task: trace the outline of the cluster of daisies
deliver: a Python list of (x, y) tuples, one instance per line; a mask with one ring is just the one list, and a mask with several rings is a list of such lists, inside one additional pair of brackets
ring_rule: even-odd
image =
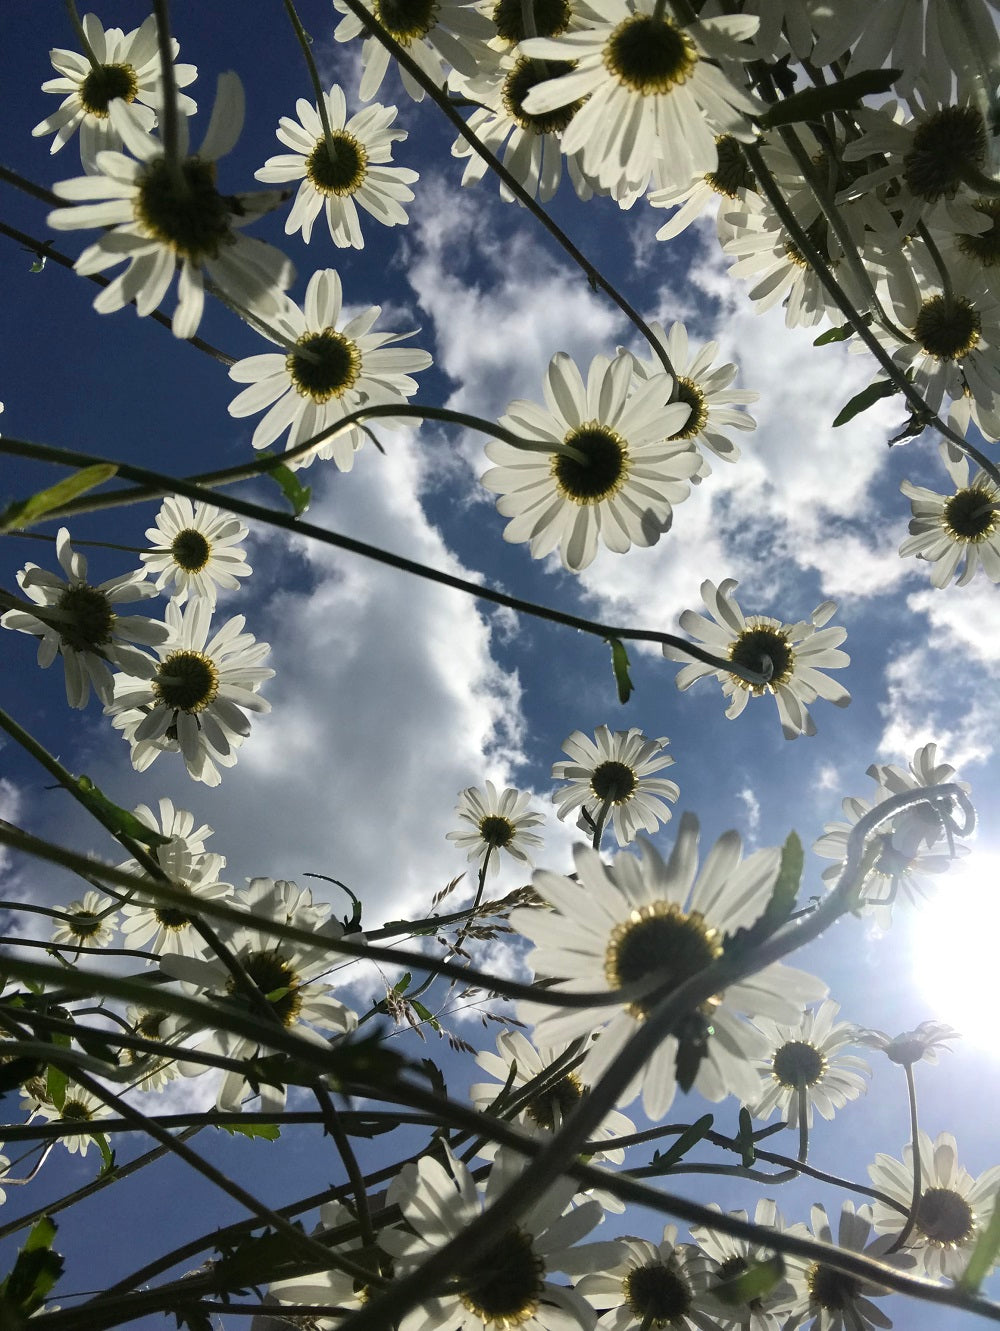
[[(239, 614), (213, 626), (218, 591), (236, 589), (251, 572), (241, 543), (249, 531), (239, 520), (208, 505), (177, 496), (165, 499), (152, 527), (145, 532), (150, 545), (139, 552), (140, 567), (95, 585), (88, 580), (88, 560), (72, 546), (68, 528), (59, 529), (54, 548), (63, 576), (29, 561), (16, 578), (26, 600), (7, 596), (0, 624), (38, 639), (37, 663), (44, 668), (61, 658), (69, 706), (84, 709), (93, 692), (116, 728), (128, 740), (135, 770), (145, 770), (163, 751), (180, 752), (190, 777), (211, 786), (220, 783), (219, 767), (232, 767), (250, 728), (249, 714), (267, 712), (270, 706), (258, 691), (275, 672), (263, 664), (271, 648), (245, 631), (245, 617)], [(162, 595), (169, 596), (162, 621), (143, 615), (120, 613), (121, 607)]]
[[(481, 0), (365, 4), (368, 22), (341, 0), (333, 38), (361, 44), (360, 110), (349, 116), (348, 92), (337, 83), (278, 122), (280, 152), (255, 172), (267, 190), (225, 194), (216, 183), (216, 162), (233, 148), (242, 129), (245, 98), (235, 74), (221, 76), (208, 132), (194, 154), (187, 143), (194, 66), (174, 62), (170, 115), (153, 18), (128, 35), (87, 15), (79, 28), (84, 51), (53, 50), (58, 77), (42, 85), (63, 103), (34, 128), (60, 150), (77, 130), (85, 175), (55, 186), (68, 205), (49, 215), (56, 229), (107, 228), (75, 264), (87, 276), (127, 264), (94, 301), (104, 313), (134, 301), (141, 316), (159, 306), (179, 269), (175, 333), (191, 337), (200, 323), (206, 289), (216, 292), (278, 348), (233, 365), (230, 375), (245, 386), (229, 408), (238, 418), (262, 413), (251, 443), (263, 449), (284, 434), (295, 466), (326, 457), (346, 471), (366, 436), (354, 412), (405, 403), (431, 358), (421, 349), (396, 345), (411, 334), (374, 331), (379, 306), (345, 314), (337, 272), (315, 272), (301, 307), (286, 294), (295, 272), (281, 251), (242, 233), (262, 213), (287, 205), (285, 231), (309, 241), (320, 213), (337, 248), (362, 248), (362, 224), (404, 225), (418, 172), (392, 162), (393, 147), (407, 139), (396, 108), (375, 101), (396, 55), (403, 91), (419, 102), (430, 85), (474, 108), (452, 149), (471, 184), (488, 169), (472, 139), (500, 158), (503, 197), (552, 198), (565, 166), (580, 198), (607, 194), (629, 209), (640, 197), (671, 214), (657, 234), (669, 240), (714, 210), (720, 244), (762, 310), (783, 300), (789, 324), (842, 323), (842, 305), (820, 272), (824, 266), (934, 413), (945, 411), (954, 429), (1000, 439), (1000, 310), (991, 275), (1000, 255), (988, 116), (979, 77), (997, 46), (993, 0), (968, 0), (961, 26), (928, 2), (926, 25), (894, 6), (877, 26), (860, 0), (831, 6), (753, 6), (760, 11), (682, 18), (650, 0)], [(686, 334), (654, 327), (651, 365), (626, 355), (596, 358), (584, 376), (563, 352), (552, 359), (545, 385), (546, 409), (518, 400), (499, 424), (513, 435), (489, 444), (485, 487), (496, 493), (508, 540), (526, 542), (538, 558), (556, 549), (568, 569), (586, 568), (601, 544), (616, 552), (653, 544), (672, 523), (672, 509), (708, 471), (705, 449), (731, 461), (739, 454), (727, 431), (753, 425), (734, 405), (754, 395), (728, 389), (735, 367), (710, 368), (715, 347), (688, 357)], [(955, 492), (942, 494), (904, 482), (914, 515), (900, 554), (930, 561), (935, 586), (983, 573), (1000, 582), (1000, 509), (996, 480), (951, 449), (944, 458)], [(777, 90), (759, 77), (761, 63), (778, 67), (839, 61), (838, 75), (896, 67), (895, 100), (856, 110), (854, 128), (811, 120), (782, 133), (763, 128)]]

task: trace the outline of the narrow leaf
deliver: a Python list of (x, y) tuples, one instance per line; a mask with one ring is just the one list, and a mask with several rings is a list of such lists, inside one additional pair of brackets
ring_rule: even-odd
[(102, 1169), (102, 1173), (113, 1170), (116, 1162), (114, 1153), (111, 1149), (106, 1135), (102, 1133), (92, 1133), (91, 1135), (98, 1147), (101, 1153), (103, 1162)]
[(1000, 1191), (995, 1198), (992, 1214), (986, 1227), (978, 1237), (966, 1267), (957, 1282), (960, 1288), (973, 1293), (978, 1290), (983, 1280), (993, 1267), (1000, 1252)]
[(57, 1228), (48, 1217), (42, 1217), (33, 1227), (25, 1244), (18, 1254), (13, 1269), (0, 1285), (0, 1313), (11, 1310), (28, 1317), (39, 1308), (62, 1273), (64, 1258), (50, 1249)]
[(441, 1029), (440, 1023), (427, 1008), (427, 1007), (417, 1000), (410, 1000), (410, 1005), (420, 1019), (430, 1025), (432, 1029), (439, 1032)]
[(61, 1113), (65, 1103), (66, 1090), (69, 1079), (66, 1073), (53, 1064), (48, 1067), (46, 1078), (46, 1094), (55, 1107)]
[[(276, 460), (265, 473), (273, 479), (292, 508), (295, 517), (301, 516), (309, 507), (311, 500), (311, 487), (302, 485), (290, 467)], [(271, 452), (265, 451), (258, 455), (264, 457), (272, 456)]]
[(868, 409), (881, 399), (891, 397), (898, 391), (895, 385), (887, 380), (878, 379), (849, 400), (842, 409), (833, 422), (834, 429), (847, 423), (860, 413)]
[(662, 1154), (657, 1153), (657, 1163), (665, 1173), (683, 1158), (685, 1154), (701, 1141), (712, 1128), (714, 1120), (712, 1113), (708, 1113), (686, 1128), (677, 1138), (672, 1146)]
[(168, 843), (171, 838), (151, 829), (132, 813), (109, 800), (88, 776), (82, 775), (76, 778), (76, 784), (85, 804), (104, 826), (115, 833), (123, 834), (151, 849)]
[(755, 1164), (756, 1156), (751, 1115), (746, 1108), (742, 1107), (739, 1113), (739, 1129), (737, 1141), (741, 1151), (741, 1162), (744, 1168), (750, 1169)]
[(277, 1140), (280, 1136), (280, 1127), (276, 1124), (266, 1124), (233, 1122), (214, 1125), (232, 1135), (243, 1135), (252, 1139)]
[(8, 505), (0, 515), (0, 532), (23, 528), (38, 520), (47, 513), (62, 506), (73, 499), (103, 483), (118, 473), (115, 464), (97, 464), (79, 470), (56, 484), (41, 491), (25, 500), (16, 501)]
[(625, 646), (618, 638), (611, 637), (604, 640), (611, 646), (612, 658), (612, 667), (616, 682), (619, 701), (623, 704), (627, 703), (634, 689), (629, 673), (629, 659)]
[(852, 324), (848, 323), (843, 325), (829, 329), (815, 338), (813, 342), (813, 346), (822, 346), (847, 340), (855, 330)]
[(902, 72), (895, 69), (870, 69), (821, 87), (810, 87), (785, 98), (769, 107), (759, 121), (766, 128), (803, 121), (819, 119), (828, 112), (853, 109), (863, 97), (879, 95), (889, 91)]

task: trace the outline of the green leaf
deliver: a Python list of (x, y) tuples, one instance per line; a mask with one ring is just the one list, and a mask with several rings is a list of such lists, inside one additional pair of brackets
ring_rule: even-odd
[(612, 658), (612, 667), (616, 682), (619, 701), (623, 704), (627, 703), (634, 689), (629, 673), (629, 658), (625, 647), (619, 638), (610, 637), (604, 640), (611, 646)]
[(843, 325), (829, 329), (814, 339), (813, 346), (822, 346), (847, 340), (855, 331), (853, 324), (848, 323)]
[(655, 1162), (666, 1172), (683, 1158), (685, 1154), (701, 1141), (712, 1128), (714, 1121), (713, 1115), (708, 1113), (686, 1128), (677, 1138), (672, 1146), (664, 1153), (656, 1153)]
[(791, 913), (799, 891), (804, 865), (804, 854), (801, 841), (794, 829), (789, 834), (782, 848), (779, 872), (774, 884), (769, 902), (764, 913), (771, 926), (769, 932), (773, 932), (775, 928), (786, 920)]
[(769, 1258), (750, 1262), (746, 1270), (712, 1284), (710, 1288), (712, 1295), (727, 1306), (732, 1307), (749, 1304), (764, 1297), (784, 1275), (785, 1265), (780, 1254), (775, 1254)]
[(973, 1293), (977, 1291), (985, 1277), (993, 1267), (1000, 1249), (1000, 1191), (995, 1198), (992, 1214), (986, 1227), (978, 1237), (966, 1267), (957, 1281), (960, 1288)]
[(888, 380), (878, 379), (853, 397), (848, 402), (833, 421), (833, 427), (837, 428), (847, 423), (859, 414), (868, 409), (881, 399), (891, 397), (898, 391), (895, 385)]
[(47, 513), (62, 506), (78, 496), (94, 488), (117, 474), (118, 467), (113, 464), (97, 464), (79, 470), (58, 483), (39, 492), (25, 500), (15, 501), (8, 505), (0, 515), (0, 532), (24, 528), (37, 521)]
[[(302, 485), (290, 467), (276, 460), (265, 473), (273, 479), (292, 508), (295, 517), (301, 516), (309, 507), (311, 500), (311, 487)], [(277, 456), (265, 450), (257, 456), (266, 457)]]
[(175, 1305), (163, 1311), (170, 1312), (175, 1316), (177, 1331), (181, 1331), (181, 1328), (187, 1328), (187, 1331), (214, 1331), (214, 1325), (208, 1312), (204, 1311), (196, 1304)]
[(31, 264), (29, 270), (32, 273), (39, 273), (43, 271), (45, 267), (47, 256), (43, 254), (37, 254)]
[(403, 994), (410, 985), (413, 975), (409, 972), (405, 972), (401, 978), (393, 985), (392, 992), (398, 994)]
[(276, 1124), (267, 1124), (233, 1122), (214, 1125), (234, 1136), (238, 1134), (252, 1139), (277, 1140), (280, 1136), (280, 1127)]
[(151, 849), (168, 843), (171, 838), (151, 829), (132, 813), (115, 804), (106, 797), (89, 777), (82, 775), (76, 778), (76, 785), (86, 806), (104, 826), (113, 832), (127, 836)]
[(739, 1132), (736, 1140), (741, 1152), (741, 1162), (744, 1168), (749, 1169), (755, 1164), (756, 1158), (752, 1120), (750, 1112), (743, 1106), (739, 1113)]
[(97, 1145), (101, 1153), (103, 1161), (102, 1170), (102, 1174), (114, 1169), (116, 1161), (114, 1152), (110, 1148), (106, 1135), (102, 1133), (92, 1133), (91, 1136)]
[(19, 1252), (12, 1270), (0, 1285), (0, 1313), (7, 1313), (12, 1309), (16, 1315), (31, 1316), (41, 1305), (63, 1271), (63, 1258), (50, 1249), (58, 1227), (47, 1217), (42, 1217), (33, 1227), (24, 1246)]
[(853, 109), (864, 96), (875, 96), (889, 91), (902, 72), (895, 69), (866, 70), (828, 85), (805, 89), (771, 105), (758, 122), (766, 128), (798, 122), (821, 119), (828, 112)]
[(431, 1026), (435, 1031), (440, 1032), (441, 1028), (440, 1023), (427, 1008), (427, 1007), (417, 1000), (410, 1000), (410, 1005), (419, 1018)]
[(66, 1089), (69, 1079), (66, 1073), (54, 1065), (49, 1065), (46, 1077), (46, 1093), (56, 1108), (61, 1112), (65, 1103)]

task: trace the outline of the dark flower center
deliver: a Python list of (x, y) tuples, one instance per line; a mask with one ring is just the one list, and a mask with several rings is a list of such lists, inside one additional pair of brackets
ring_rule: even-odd
[(583, 1095), (583, 1086), (574, 1073), (568, 1073), (547, 1089), (533, 1099), (526, 1109), (527, 1116), (540, 1127), (550, 1131), (554, 1130), (562, 1123), (566, 1116), (578, 1103)]
[(178, 533), (171, 545), (171, 553), (178, 566), (185, 572), (194, 573), (201, 571), (208, 562), (211, 555), (211, 545), (200, 531), (188, 528)]
[(79, 911), (71, 914), (66, 922), (67, 929), (79, 939), (91, 938), (100, 932), (103, 923), (93, 911)]
[(715, 1274), (716, 1279), (720, 1281), (730, 1280), (737, 1276), (741, 1275), (749, 1270), (749, 1263), (746, 1257), (739, 1255), (734, 1255), (721, 1262)]
[[(828, 227), (824, 218), (820, 217), (805, 228), (805, 235), (819, 253), (831, 266), (836, 267), (838, 261), (831, 258), (828, 245)], [(812, 266), (811, 262), (791, 238), (786, 237), (783, 248), (786, 258), (797, 267), (809, 270)]]
[[(282, 1025), (288, 1027), (292, 1025), (302, 1006), (302, 999), (298, 987), (298, 977), (285, 956), (274, 950), (252, 952), (242, 960), (244, 968), (251, 979), (268, 1001), (276, 1017)], [(227, 988), (230, 993), (235, 992), (235, 979), (231, 977), (227, 982)]]
[(690, 1287), (677, 1270), (670, 1265), (661, 1262), (635, 1268), (623, 1280), (623, 1294), (635, 1320), (645, 1326), (664, 1327), (683, 1317), (691, 1309), (692, 1295)]
[(436, 23), (438, 6), (435, 0), (376, 0), (375, 7), (376, 17), (403, 46), (408, 46), (414, 38), (423, 38)]
[(811, 1302), (831, 1311), (842, 1311), (852, 1306), (860, 1292), (860, 1285), (856, 1278), (821, 1263), (814, 1263), (808, 1274), (807, 1283)]
[(984, 541), (995, 532), (998, 524), (998, 514), (995, 506), (996, 495), (986, 489), (974, 486), (960, 490), (945, 502), (943, 517), (944, 524), (949, 533), (958, 541), (977, 543)]
[(514, 838), (516, 830), (513, 823), (505, 817), (498, 815), (486, 815), (479, 822), (479, 832), (484, 842), (491, 848), (500, 849), (506, 848)]
[(926, 354), (945, 360), (958, 360), (970, 353), (980, 341), (981, 323), (980, 316), (970, 302), (962, 298), (955, 299), (949, 304), (943, 296), (938, 295), (925, 300), (922, 305), (913, 330), (915, 340), (920, 344)]
[(666, 94), (689, 78), (698, 60), (697, 51), (689, 36), (667, 19), (639, 14), (626, 19), (615, 28), (604, 49), (604, 64), (621, 84), (642, 95)]
[(668, 437), (673, 440), (684, 440), (692, 438), (704, 427), (708, 418), (708, 407), (705, 394), (697, 383), (689, 378), (680, 375), (677, 381), (677, 390), (676, 401), (683, 403), (691, 408), (690, 414), (683, 427)]
[(156, 907), (154, 911), (155, 918), (167, 931), (179, 931), (189, 926), (191, 921), (189, 916), (176, 908), (164, 908)]
[(957, 244), (960, 251), (968, 257), (977, 261), (984, 267), (992, 267), (1000, 263), (1000, 199), (979, 198), (973, 204), (977, 211), (990, 219), (991, 225), (983, 232), (957, 235)]
[[(568, 0), (534, 0), (533, 7), (535, 34), (540, 37), (558, 36), (568, 28), (571, 16), (571, 9)], [(522, 0), (497, 0), (492, 15), (499, 36), (513, 45), (526, 39), (529, 35), (524, 25)]]
[(732, 135), (723, 135), (716, 138), (718, 161), (715, 171), (707, 174), (704, 179), (715, 192), (729, 198), (737, 198), (741, 189), (753, 189), (754, 179), (738, 141)]
[(190, 713), (200, 712), (217, 697), (219, 685), (219, 674), (215, 663), (202, 653), (192, 650), (172, 652), (159, 666), (151, 688), (158, 701), (169, 708)]
[(362, 360), (360, 350), (355, 342), (333, 328), (328, 327), (317, 333), (307, 332), (297, 340), (296, 348), (286, 359), (286, 367), (299, 394), (321, 404), (335, 397), (339, 398), (355, 384), (361, 371)]
[(80, 85), (78, 95), (84, 111), (102, 120), (109, 116), (109, 103), (117, 97), (131, 103), (135, 98), (139, 89), (138, 79), (132, 66), (127, 64), (102, 64), (90, 70)]
[(523, 103), (528, 94), (536, 85), (570, 72), (576, 65), (572, 62), (538, 62), (521, 56), (504, 80), (502, 99), (506, 111), (519, 127), (526, 131), (537, 134), (560, 133), (566, 128), (583, 103), (582, 98), (544, 113), (532, 114), (524, 109)]
[(329, 145), (325, 138), (320, 138), (306, 160), (306, 176), (317, 191), (325, 195), (345, 196), (355, 193), (364, 182), (367, 172), (368, 154), (363, 144), (351, 134), (344, 130), (333, 130)]
[(593, 772), (590, 784), (595, 795), (602, 801), (607, 800), (615, 804), (622, 804), (631, 797), (637, 787), (637, 780), (634, 770), (626, 764), (618, 761), (609, 760), (602, 763)]
[(157, 1011), (147, 1011), (141, 1016), (135, 1027), (136, 1034), (150, 1040), (161, 1040), (161, 1029), (167, 1015), (166, 1013)]
[(68, 586), (58, 599), (58, 609), (73, 617), (57, 626), (63, 645), (82, 652), (100, 652), (111, 640), (113, 627), (116, 617), (106, 593), (87, 585)]
[(648, 977), (657, 977), (659, 982), (655, 995), (629, 1003), (629, 1012), (638, 1019), (645, 1018), (650, 1005), (710, 965), (723, 951), (716, 929), (707, 926), (702, 915), (696, 911), (688, 915), (674, 903), (658, 900), (632, 910), (627, 920), (615, 926), (611, 933), (605, 955), (605, 975), (610, 987), (617, 989)]
[(783, 1085), (791, 1087), (811, 1086), (820, 1080), (826, 1068), (826, 1061), (820, 1052), (811, 1044), (801, 1041), (790, 1041), (781, 1046), (775, 1053), (772, 1063), (773, 1076)]
[(629, 472), (629, 457), (626, 442), (611, 429), (596, 422), (588, 422), (567, 433), (564, 442), (586, 458), (585, 463), (564, 453), (553, 453), (552, 458), (552, 470), (561, 496), (581, 505), (595, 505), (613, 496), (621, 487)]
[(207, 258), (216, 258), (222, 246), (234, 242), (230, 226), (231, 209), (216, 189), (214, 163), (201, 161), (198, 157), (188, 157), (179, 164), (180, 181), (164, 158), (160, 157), (146, 164), (134, 203), (136, 215), (152, 237), (195, 265), (199, 265)]
[(537, 1311), (543, 1288), (544, 1262), (534, 1251), (530, 1236), (516, 1227), (507, 1231), (498, 1242), (492, 1245), (484, 1261), (484, 1269), (467, 1273), (462, 1280), (463, 1288), (461, 1299), (466, 1308), (485, 1323), (492, 1324), (506, 1331), (528, 1320)]
[(931, 202), (944, 195), (953, 195), (961, 185), (963, 170), (982, 167), (986, 159), (987, 141), (985, 124), (979, 111), (971, 107), (948, 107), (937, 112), (918, 128), (914, 135), (912, 149), (903, 157), (903, 177), (913, 194)]
[(768, 682), (752, 684), (736, 676), (731, 676), (739, 687), (750, 690), (757, 696), (785, 682), (791, 677), (794, 667), (794, 655), (785, 632), (769, 625), (756, 625), (743, 630), (729, 649), (729, 659), (735, 664), (758, 673), (768, 675)]
[(61, 1118), (65, 1120), (88, 1121), (93, 1117), (93, 1110), (80, 1100), (67, 1096), (60, 1114)]
[(923, 1192), (917, 1208), (916, 1225), (931, 1244), (941, 1247), (952, 1247), (968, 1241), (972, 1237), (975, 1228), (972, 1210), (966, 1200), (951, 1189), (937, 1187), (927, 1189)]

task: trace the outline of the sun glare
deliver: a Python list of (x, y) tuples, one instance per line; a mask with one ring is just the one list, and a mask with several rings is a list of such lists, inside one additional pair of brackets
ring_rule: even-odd
[(997, 939), (1000, 934), (1000, 854), (972, 854), (940, 879), (940, 890), (920, 911), (914, 927), (913, 962), (933, 1018), (952, 1024), (967, 1040), (993, 1048), (996, 1043), (996, 1023), (1000, 1008), (1000, 987), (996, 973)]

